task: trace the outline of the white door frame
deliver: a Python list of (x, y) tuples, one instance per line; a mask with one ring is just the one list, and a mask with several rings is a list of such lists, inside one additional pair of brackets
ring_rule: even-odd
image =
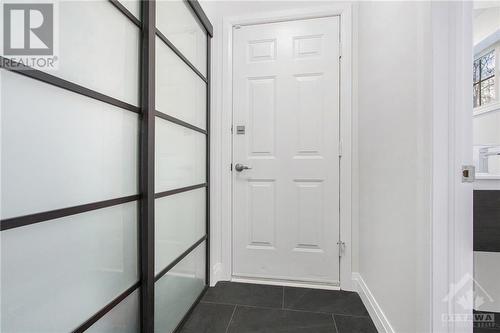
[[(351, 198), (352, 194), (351, 181), (351, 173), (352, 146), (351, 131), (352, 61), (352, 9), (350, 4), (339, 4), (332, 6), (319, 7), (310, 10), (306, 9), (262, 13), (243, 16), (223, 18), (223, 79), (222, 86), (223, 90), (221, 120), (221, 148), (222, 169), (220, 174), (221, 186), (221, 226), (220, 230), (221, 242), (221, 266), (214, 268), (215, 278), (212, 284), (219, 280), (230, 280), (232, 275), (232, 179), (229, 167), (232, 160), (232, 137), (231, 133), (232, 117), (232, 63), (232, 56), (233, 26), (240, 25), (261, 24), (266, 23), (332, 16), (340, 16), (341, 48), (340, 79), (340, 134), (342, 142), (342, 155), (340, 169), (340, 239), (345, 242), (345, 250), (340, 261), (340, 288), (344, 290), (352, 290), (352, 279), (351, 256), (352, 251), (351, 228)], [(331, 240), (336, 243), (339, 240)]]
[[(432, 305), (430, 325), (433, 332), (445, 333), (472, 332), (472, 323), (443, 322), (443, 316), (465, 315), (471, 312), (458, 304), (455, 298), (445, 302), (445, 298), (452, 290), (454, 285), (464, 278), (473, 276), (473, 249), (472, 184), (462, 183), (461, 168), (463, 164), (472, 164), (472, 66), (473, 56), (472, 33), (472, 2), (441, 2), (432, 4), (432, 99), (432, 195), (431, 230), (432, 236), (431, 263)], [(468, 280), (460, 291), (465, 292), (472, 290), (472, 281)]]

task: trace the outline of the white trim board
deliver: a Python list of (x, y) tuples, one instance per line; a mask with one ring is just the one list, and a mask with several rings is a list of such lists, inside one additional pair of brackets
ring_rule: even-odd
[(353, 272), (352, 277), (353, 284), (368, 312), (378, 331), (382, 333), (393, 333), (395, 332), (390, 323), (388, 319), (385, 315), (377, 301), (367, 285), (359, 273)]
[[(495, 112), (500, 112), (500, 102), (493, 102), (493, 103), (478, 107), (474, 108), (473, 115), (474, 118), (478, 118), (483, 115)], [(499, 53), (500, 55), (500, 50)]]
[(341, 166), (340, 189), (342, 193), (341, 200), (340, 225), (340, 237), (346, 244), (344, 254), (340, 262), (340, 285), (343, 290), (352, 290), (352, 257), (351, 225), (352, 207), (351, 198), (352, 188), (351, 184), (352, 144), (351, 128), (352, 118), (351, 106), (352, 94), (352, 8), (350, 4), (338, 4), (329, 6), (306, 9), (271, 12), (223, 18), (223, 35), (222, 48), (223, 52), (222, 85), (223, 94), (222, 98), (221, 127), (221, 165), (212, 171), (220, 176), (221, 191), (220, 198), (221, 216), (220, 235), (213, 235), (212, 244), (220, 244), (221, 263), (215, 263), (218, 271), (213, 273), (212, 285), (219, 280), (231, 280), (232, 268), (232, 182), (229, 167), (232, 161), (232, 139), (231, 135), (232, 115), (232, 40), (233, 26), (256, 24), (331, 16), (340, 16), (342, 57), (340, 72), (341, 78), (340, 107), (341, 117), (340, 126), (341, 138), (343, 145), (343, 156), (341, 160)]

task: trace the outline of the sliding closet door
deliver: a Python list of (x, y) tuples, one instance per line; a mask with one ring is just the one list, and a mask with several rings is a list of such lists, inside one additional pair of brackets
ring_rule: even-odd
[(96, 332), (138, 332), (140, 275), (138, 250), (139, 206), (141, 195), (139, 189), (140, 57), (141, 29), (109, 1), (59, 1), (54, 16), (59, 25), (59, 60), (57, 70), (33, 69), (20, 66), (2, 66), (1, 73), (1, 316), (1, 332), (65, 332), (90, 330)]
[(30, 68), (0, 56), (1, 122), (1, 328), (1, 332), (107, 332), (134, 333), (173, 332), (206, 289), (209, 278), (209, 139), (210, 43), (213, 29), (197, 1), (86, 0), (82, 1), (58, 1), (54, 15), (58, 27), (59, 49), (57, 69)]
[(207, 76), (208, 35), (189, 4), (182, 1), (156, 1), (155, 74), (155, 212), (154, 230), (155, 294), (154, 309), (155, 319), (154, 332), (173, 332), (204, 290), (207, 283), (207, 232), (208, 172), (207, 168), (208, 122), (207, 103), (208, 81)]

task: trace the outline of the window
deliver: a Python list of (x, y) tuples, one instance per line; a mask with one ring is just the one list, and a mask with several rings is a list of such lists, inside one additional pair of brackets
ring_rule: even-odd
[(474, 107), (482, 106), (490, 103), (495, 100), (495, 50), (492, 50), (474, 61), (473, 68), (473, 93)]

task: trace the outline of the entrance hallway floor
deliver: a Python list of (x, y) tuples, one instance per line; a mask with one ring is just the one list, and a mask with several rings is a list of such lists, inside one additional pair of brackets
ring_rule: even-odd
[(276, 332), (287, 333), (377, 333), (376, 329), (357, 293), (349, 292), (275, 286), (225, 282), (219, 282), (215, 287), (209, 288), (204, 296), (180, 330), (183, 333), (271, 333)]

